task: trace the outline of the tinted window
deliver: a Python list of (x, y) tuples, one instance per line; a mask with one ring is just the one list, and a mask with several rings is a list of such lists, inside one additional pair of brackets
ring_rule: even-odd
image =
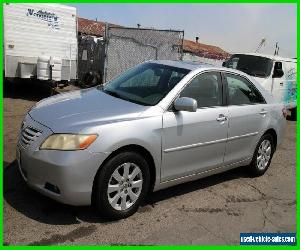
[(225, 77), (227, 81), (228, 85), (228, 93), (229, 97), (228, 104), (231, 105), (255, 104), (260, 103), (265, 103), (265, 101), (262, 96), (252, 83), (251, 83), (246, 79), (237, 75), (225, 74)]
[(208, 73), (204, 73), (197, 76), (189, 83), (181, 93), (180, 97), (188, 97), (192, 98), (196, 100), (198, 105), (198, 108), (205, 107), (219, 106), (222, 105), (222, 97), (221, 78), (220, 73), (214, 72), (210, 72)]
[(155, 105), (166, 96), (169, 92), (184, 76), (190, 72), (190, 70), (179, 68), (161, 64), (153, 63), (144, 63), (133, 68), (123, 73), (119, 76), (110, 82), (106, 84), (103, 90), (106, 93), (125, 100), (136, 103), (144, 105), (151, 106)]
[(272, 60), (264, 57), (251, 55), (235, 54), (236, 55), (232, 55), (230, 59), (225, 63), (225, 66), (229, 68), (237, 69), (255, 77), (260, 77), (264, 78), (270, 75), (272, 68)]

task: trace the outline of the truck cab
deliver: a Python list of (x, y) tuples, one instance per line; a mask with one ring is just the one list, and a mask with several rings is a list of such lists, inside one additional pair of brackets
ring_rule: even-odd
[(296, 70), (296, 66), (297, 62), (296, 59), (285, 58), (277, 56), (257, 54), (258, 53), (249, 54), (241, 53), (233, 54), (227, 61), (223, 62), (223, 66), (226, 67), (236, 69), (244, 72), (251, 76), (258, 82), (267, 90), (271, 92), (274, 98), (279, 102), (284, 103), (287, 109), (291, 110), (291, 115), (294, 120), (296, 117), (296, 109), (297, 105), (296, 100), (297, 96), (296, 95), (297, 90), (296, 89)]

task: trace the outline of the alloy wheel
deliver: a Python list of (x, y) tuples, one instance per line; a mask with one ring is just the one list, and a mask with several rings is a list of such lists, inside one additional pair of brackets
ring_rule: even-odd
[(136, 202), (140, 195), (142, 190), (143, 182), (142, 172), (140, 168), (136, 164), (127, 162), (117, 167), (112, 174), (108, 183), (107, 194), (109, 203), (114, 209), (119, 210), (125, 210), (131, 207)]
[(260, 170), (264, 170), (268, 165), (271, 157), (272, 149), (271, 142), (267, 139), (263, 141), (262, 142), (259, 147), (257, 155), (257, 168)]

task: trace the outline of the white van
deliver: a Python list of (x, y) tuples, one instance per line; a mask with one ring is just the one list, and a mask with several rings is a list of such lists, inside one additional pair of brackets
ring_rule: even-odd
[(297, 107), (296, 98), (296, 81), (297, 77), (296, 76), (297, 72), (296, 67), (297, 62), (296, 59), (283, 58), (278, 56), (266, 55), (259, 54), (255, 53), (240, 53), (234, 54), (226, 61), (222, 63), (224, 67), (233, 68), (244, 72), (250, 75), (266, 89), (271, 92), (276, 100), (285, 104), (286, 108), (291, 110), (291, 114), (292, 118), (296, 118), (296, 105)]

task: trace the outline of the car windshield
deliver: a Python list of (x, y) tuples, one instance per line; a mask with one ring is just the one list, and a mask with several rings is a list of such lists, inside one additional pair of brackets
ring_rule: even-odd
[(252, 76), (264, 78), (268, 77), (271, 73), (272, 67), (272, 60), (264, 57), (251, 55), (236, 54), (231, 56), (231, 57), (225, 64), (226, 67), (236, 69), (244, 72)]
[(181, 79), (191, 71), (189, 70), (170, 66), (161, 64), (153, 63), (145, 63), (137, 66), (123, 73), (108, 83), (103, 87), (103, 91), (108, 94), (116, 97), (122, 99), (139, 104), (147, 106), (153, 106), (160, 102)]

